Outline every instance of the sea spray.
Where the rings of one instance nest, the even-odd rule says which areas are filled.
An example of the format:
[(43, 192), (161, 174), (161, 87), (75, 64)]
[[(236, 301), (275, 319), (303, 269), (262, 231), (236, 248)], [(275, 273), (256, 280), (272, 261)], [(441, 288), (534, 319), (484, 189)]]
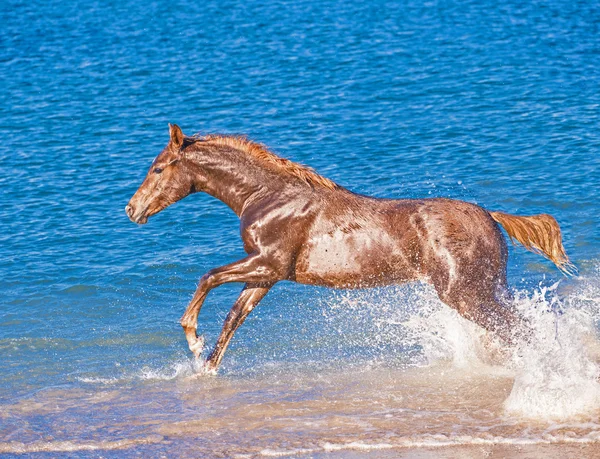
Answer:
[(485, 331), (463, 318), (454, 310), (444, 305), (437, 299), (428, 295), (423, 298), (425, 304), (421, 314), (415, 315), (405, 322), (408, 331), (407, 336), (421, 347), (423, 360), (422, 364), (431, 365), (442, 362), (451, 362), (452, 366), (459, 368), (472, 368), (484, 365), (482, 358), (484, 351), (483, 343)]
[(175, 361), (166, 366), (159, 368), (152, 368), (148, 366), (144, 366), (141, 370), (136, 373), (136, 377), (143, 380), (170, 380), (191, 377), (199, 373), (203, 370), (203, 361), (192, 358), (186, 358), (184, 359)]
[[(515, 351), (509, 364), (515, 375), (513, 388), (504, 405), (507, 414), (530, 418), (545, 419), (565, 419), (594, 412), (600, 408), (600, 385), (598, 381), (600, 369), (595, 353), (598, 345), (595, 326), (598, 302), (594, 301), (580, 301), (584, 298), (582, 289), (574, 289), (562, 300), (557, 293), (557, 284), (550, 287), (541, 287), (532, 293), (518, 292), (514, 304), (531, 325), (532, 333), (528, 340), (520, 343)], [(584, 282), (584, 290), (589, 291), (590, 283)]]
[(422, 282), (402, 286), (360, 291), (349, 291), (330, 295), (322, 306), (323, 316), (330, 339), (335, 340), (339, 346), (348, 350), (353, 348), (361, 353), (354, 358), (370, 359), (372, 363), (380, 362), (387, 366), (398, 364), (413, 366), (428, 366), (450, 361), (453, 366), (465, 368), (486, 367), (498, 356), (501, 344), (497, 338), (463, 317), (440, 301), (433, 287)]
[(519, 291), (515, 293), (514, 305), (529, 323), (533, 333), (513, 349), (443, 304), (428, 288), (423, 288), (416, 302), (411, 309), (415, 312), (403, 324), (406, 328), (406, 338), (420, 346), (420, 365), (432, 366), (444, 363), (460, 369), (466, 374), (485, 373), (514, 377), (513, 387), (503, 406), (506, 415), (539, 420), (563, 420), (596, 412), (600, 409), (600, 342), (597, 337), (597, 323), (600, 316), (600, 288), (596, 278), (573, 281), (561, 291), (558, 283), (548, 287), (541, 285), (533, 291)]
[[(301, 341), (289, 341), (282, 345), (273, 360), (265, 359), (263, 354), (258, 362), (247, 356), (243, 348), (233, 349), (223, 374), (286, 374), (308, 368), (314, 371), (363, 368), (367, 371), (381, 367), (449, 367), (461, 370), (454, 375), (510, 378), (514, 385), (508, 393), (502, 410), (509, 418), (549, 420), (566, 419), (595, 412), (600, 408), (599, 362), (600, 344), (596, 336), (596, 322), (600, 317), (600, 287), (596, 277), (589, 280), (579, 279), (548, 287), (543, 286), (515, 293), (515, 306), (528, 320), (534, 333), (528, 340), (512, 349), (440, 301), (432, 287), (419, 283), (398, 287), (357, 291), (331, 292), (311, 307), (317, 312), (304, 319), (303, 326), (312, 331)], [(195, 378), (204, 375), (202, 363), (182, 353), (180, 357), (166, 365), (145, 366), (126, 376), (125, 380), (163, 380)], [(262, 332), (256, 339), (265, 339)], [(279, 331), (287, 336), (288, 331)]]

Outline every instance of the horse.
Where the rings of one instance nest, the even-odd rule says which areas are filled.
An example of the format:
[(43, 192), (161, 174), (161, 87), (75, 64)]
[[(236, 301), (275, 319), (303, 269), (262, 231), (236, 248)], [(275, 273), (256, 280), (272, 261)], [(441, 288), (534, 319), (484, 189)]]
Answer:
[(143, 182), (124, 209), (133, 223), (145, 224), (151, 216), (193, 193), (204, 192), (227, 204), (240, 219), (240, 232), (247, 257), (211, 270), (201, 277), (194, 295), (180, 321), (191, 352), (199, 359), (204, 347), (204, 339), (197, 334), (197, 318), (209, 292), (220, 285), (233, 282), (246, 284), (224, 321), (222, 330), (212, 351), (204, 363), (207, 371), (216, 371), (236, 330), (276, 283), (285, 280), (305, 284), (348, 289), (369, 288), (420, 281), (433, 285), (441, 301), (466, 318), (510, 343), (527, 327), (512, 304), (506, 276), (507, 244), (500, 227), (504, 228), (511, 240), (520, 242), (525, 248), (548, 258), (565, 274), (572, 274), (575, 268), (565, 253), (559, 224), (551, 215), (520, 216), (490, 211), (472, 203), (444, 198), (412, 199), (382, 199), (355, 193), (320, 175), (310, 168), (278, 156), (265, 146), (244, 137), (218, 134), (185, 136), (179, 126), (169, 124), (169, 142), (153, 162)]

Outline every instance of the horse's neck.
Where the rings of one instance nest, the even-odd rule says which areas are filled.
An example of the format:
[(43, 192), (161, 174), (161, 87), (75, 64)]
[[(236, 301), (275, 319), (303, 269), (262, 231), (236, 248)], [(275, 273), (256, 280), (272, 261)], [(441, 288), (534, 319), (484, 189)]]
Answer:
[(201, 160), (192, 161), (192, 173), (196, 176), (195, 183), (195, 188), (204, 192), (220, 200), (230, 207), (239, 217), (247, 204), (259, 197), (265, 197), (281, 188), (284, 183), (284, 178), (275, 177), (257, 164), (241, 160), (229, 151), (223, 152), (214, 152), (209, 155), (203, 155)]

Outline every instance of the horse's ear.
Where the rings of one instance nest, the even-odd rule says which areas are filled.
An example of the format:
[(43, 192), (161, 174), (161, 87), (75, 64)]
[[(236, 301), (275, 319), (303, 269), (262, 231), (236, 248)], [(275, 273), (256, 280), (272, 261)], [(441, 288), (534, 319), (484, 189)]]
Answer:
[(182, 131), (178, 125), (174, 124), (173, 125), (169, 124), (170, 136), (170, 140), (173, 145), (174, 146), (179, 149), (183, 144), (184, 136)]

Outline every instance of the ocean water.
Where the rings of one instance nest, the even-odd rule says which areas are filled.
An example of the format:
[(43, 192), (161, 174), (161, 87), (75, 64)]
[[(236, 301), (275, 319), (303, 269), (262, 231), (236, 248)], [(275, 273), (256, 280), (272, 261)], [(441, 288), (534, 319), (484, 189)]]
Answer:
[[(0, 420), (0, 454), (4, 457), (396, 457), (400, 455), (486, 457), (496, 454), (557, 457), (597, 455), (600, 450), (600, 234), (598, 230), (600, 163), (600, 13), (594, 2), (540, 1), (387, 2), (273, 1), (162, 1), (22, 2), (7, 0), (0, 5)], [(510, 247), (509, 276), (519, 310), (529, 317), (535, 331), (533, 340), (510, 352), (438, 301), (430, 286), (418, 284), (362, 291), (339, 291), (282, 283), (274, 288), (235, 335), (217, 377), (204, 374), (189, 352), (178, 322), (203, 272), (243, 257), (237, 218), (227, 207), (206, 195), (196, 194), (162, 212), (140, 227), (131, 223), (122, 210), (168, 139), (168, 123), (178, 123), (186, 133), (242, 133), (358, 192), (383, 197), (451, 197), (515, 214), (551, 213), (561, 223), (566, 250), (580, 271), (577, 277), (565, 279), (549, 262), (518, 247)], [(199, 317), (199, 328), (212, 346), (241, 285), (228, 285), (212, 291)]]

